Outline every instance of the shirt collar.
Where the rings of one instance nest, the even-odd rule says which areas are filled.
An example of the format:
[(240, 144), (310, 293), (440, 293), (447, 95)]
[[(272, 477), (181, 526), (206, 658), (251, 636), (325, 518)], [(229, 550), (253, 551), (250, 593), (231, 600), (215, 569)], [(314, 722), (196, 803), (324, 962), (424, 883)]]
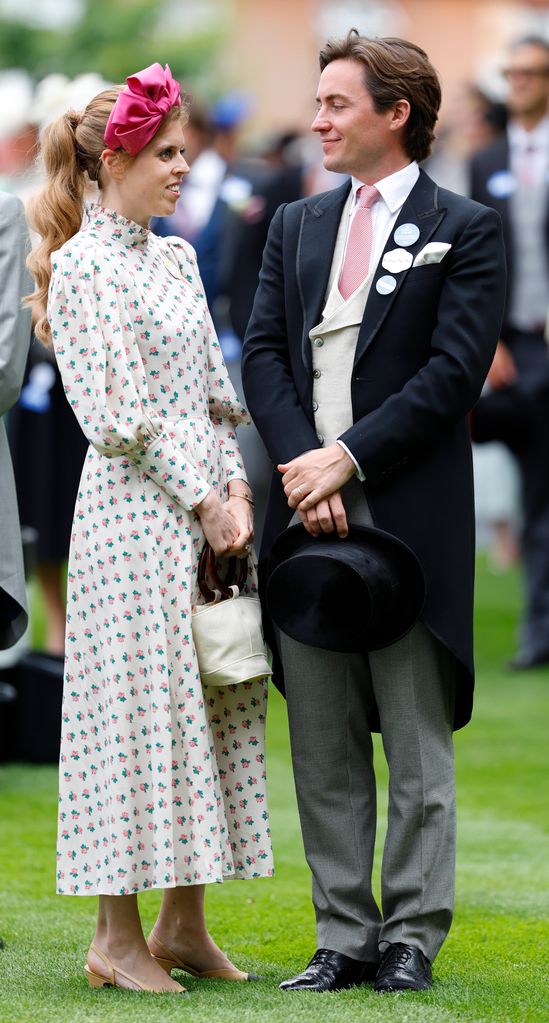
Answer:
[(518, 121), (510, 121), (508, 128), (508, 136), (511, 147), (523, 149), (533, 144), (545, 148), (549, 148), (549, 116), (545, 116), (531, 131), (527, 131)]
[[(419, 167), (415, 160), (401, 169), (374, 183), (392, 214), (398, 211), (402, 206), (419, 178)], [(356, 201), (356, 194), (358, 190), (365, 183), (352, 176), (353, 206)]]

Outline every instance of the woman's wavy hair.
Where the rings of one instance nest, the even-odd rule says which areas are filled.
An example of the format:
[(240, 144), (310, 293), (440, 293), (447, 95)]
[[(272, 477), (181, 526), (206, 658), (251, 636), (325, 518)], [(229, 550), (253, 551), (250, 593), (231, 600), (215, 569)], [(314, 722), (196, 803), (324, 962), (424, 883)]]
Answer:
[[(101, 190), (104, 172), (101, 156), (106, 147), (104, 134), (110, 113), (122, 87), (114, 86), (96, 95), (82, 112), (68, 111), (45, 129), (41, 141), (41, 158), (47, 178), (45, 186), (28, 204), (28, 223), (40, 237), (40, 242), (26, 260), (35, 282), (35, 291), (25, 298), (25, 303), (37, 308), (38, 318), (34, 328), (36, 336), (46, 345), (51, 344), (51, 331), (46, 311), (51, 269), (51, 254), (78, 232), (81, 226), (85, 193), (93, 181)], [(183, 97), (182, 105), (174, 107), (169, 111), (163, 123), (179, 117), (185, 124), (188, 114), (187, 97)], [(132, 161), (132, 157), (124, 153), (125, 160)]]
[(352, 59), (362, 64), (364, 73), (364, 84), (372, 99), (375, 111), (381, 113), (391, 108), (398, 100), (405, 99), (410, 103), (410, 115), (405, 127), (404, 146), (409, 158), (421, 162), (429, 156), (435, 136), (434, 132), (441, 100), (441, 89), (437, 73), (424, 50), (410, 42), (396, 37), (370, 38), (362, 36), (353, 27), (344, 39), (328, 41), (320, 52), (319, 59), (321, 71), (332, 61), (342, 59)]

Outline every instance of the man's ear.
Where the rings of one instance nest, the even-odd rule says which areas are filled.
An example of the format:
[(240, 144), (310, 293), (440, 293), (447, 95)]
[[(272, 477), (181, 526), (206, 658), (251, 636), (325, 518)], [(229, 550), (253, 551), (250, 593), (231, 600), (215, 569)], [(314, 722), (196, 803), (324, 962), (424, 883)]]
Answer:
[(121, 150), (105, 149), (101, 155), (101, 161), (111, 177), (116, 180), (120, 180), (123, 178), (126, 165), (126, 154)]
[(392, 117), (389, 126), (391, 130), (395, 131), (403, 128), (409, 118), (411, 109), (409, 101), (403, 98), (396, 101), (392, 110)]

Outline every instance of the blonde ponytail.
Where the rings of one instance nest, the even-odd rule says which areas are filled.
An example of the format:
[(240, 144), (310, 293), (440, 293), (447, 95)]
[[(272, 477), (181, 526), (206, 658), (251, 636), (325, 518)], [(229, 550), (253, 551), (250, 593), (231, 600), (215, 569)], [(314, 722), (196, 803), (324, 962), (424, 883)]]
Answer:
[(108, 118), (120, 90), (116, 86), (101, 93), (92, 100), (83, 112), (69, 111), (45, 129), (41, 144), (42, 159), (47, 177), (45, 187), (29, 202), (28, 217), (30, 226), (39, 234), (41, 241), (28, 257), (27, 263), (35, 281), (36, 291), (25, 299), (26, 303), (37, 307), (39, 316), (35, 326), (35, 334), (44, 344), (51, 344), (51, 331), (46, 313), (48, 292), (51, 273), (51, 254), (79, 231), (82, 219), (84, 194), (90, 180), (100, 184), (102, 166), (101, 155), (105, 147), (104, 134)]

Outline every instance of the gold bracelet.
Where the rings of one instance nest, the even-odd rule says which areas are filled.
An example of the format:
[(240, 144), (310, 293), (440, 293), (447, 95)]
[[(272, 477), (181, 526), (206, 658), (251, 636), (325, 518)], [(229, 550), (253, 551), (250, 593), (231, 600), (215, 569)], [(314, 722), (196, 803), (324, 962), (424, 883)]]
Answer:
[(237, 493), (229, 491), (228, 494), (229, 498), (234, 497), (243, 499), (249, 503), (254, 508), (254, 503), (253, 499), (249, 496), (243, 493)]

